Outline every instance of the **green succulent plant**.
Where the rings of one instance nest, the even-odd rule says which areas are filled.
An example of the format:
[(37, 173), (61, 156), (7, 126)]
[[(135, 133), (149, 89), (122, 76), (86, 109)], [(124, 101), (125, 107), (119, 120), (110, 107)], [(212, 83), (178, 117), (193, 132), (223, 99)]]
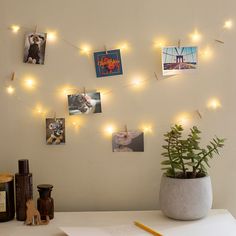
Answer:
[(209, 163), (209, 159), (213, 158), (214, 154), (219, 154), (218, 150), (224, 146), (225, 138), (221, 139), (217, 137), (213, 138), (205, 148), (199, 147), (201, 138), (200, 135), (201, 131), (194, 125), (190, 130), (190, 132), (186, 138), (183, 138), (183, 134), (184, 128), (180, 125), (173, 125), (170, 131), (164, 134), (164, 139), (166, 144), (162, 146), (164, 149), (166, 151), (161, 154), (166, 160), (162, 161), (163, 168), (161, 169), (165, 171), (166, 176), (176, 178), (195, 178), (202, 177), (207, 175), (207, 170), (210, 166)]

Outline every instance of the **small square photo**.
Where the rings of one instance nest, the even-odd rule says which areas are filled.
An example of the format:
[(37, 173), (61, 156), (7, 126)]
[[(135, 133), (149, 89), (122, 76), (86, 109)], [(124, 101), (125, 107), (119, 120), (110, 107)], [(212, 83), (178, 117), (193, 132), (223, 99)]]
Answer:
[(186, 71), (193, 70), (197, 69), (197, 47), (163, 47), (162, 52), (162, 65), (163, 75), (173, 75), (181, 73), (182, 71)]
[(46, 121), (46, 142), (48, 145), (52, 145), (54, 144), (58, 145), (61, 144), (65, 144), (65, 119), (63, 118), (47, 118)]
[(120, 51), (121, 50), (117, 49), (115, 50), (103, 51), (94, 53), (94, 58), (95, 62), (96, 72), (97, 77), (114, 76), (123, 74), (122, 67)]
[(69, 115), (82, 114), (100, 113), (102, 112), (101, 103), (101, 97), (99, 92), (94, 92), (96, 93), (85, 93), (68, 95), (68, 101)]
[(24, 61), (25, 63), (36, 64), (44, 64), (45, 54), (46, 43), (47, 35), (46, 33), (29, 33), (25, 35), (25, 39), (24, 56)]
[(144, 133), (140, 131), (122, 131), (124, 132), (119, 132), (113, 133), (112, 138), (112, 146), (113, 152), (144, 152)]

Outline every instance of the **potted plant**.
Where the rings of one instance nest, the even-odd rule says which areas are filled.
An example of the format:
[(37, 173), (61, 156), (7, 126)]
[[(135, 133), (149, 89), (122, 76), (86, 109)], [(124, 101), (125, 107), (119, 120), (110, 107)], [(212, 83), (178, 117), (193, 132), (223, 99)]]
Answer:
[(168, 133), (164, 134), (166, 144), (163, 147), (165, 151), (161, 154), (165, 159), (161, 163), (165, 172), (162, 177), (160, 189), (160, 207), (163, 213), (168, 217), (180, 220), (192, 220), (204, 217), (208, 212), (212, 205), (212, 193), (211, 180), (207, 173), (207, 168), (210, 167), (209, 161), (215, 154), (219, 154), (218, 150), (224, 146), (225, 139), (221, 139), (217, 137), (213, 138), (205, 148), (199, 146), (201, 138), (200, 135), (200, 130), (195, 126), (190, 129), (190, 132), (184, 139), (183, 134), (184, 128), (180, 125), (174, 125)]

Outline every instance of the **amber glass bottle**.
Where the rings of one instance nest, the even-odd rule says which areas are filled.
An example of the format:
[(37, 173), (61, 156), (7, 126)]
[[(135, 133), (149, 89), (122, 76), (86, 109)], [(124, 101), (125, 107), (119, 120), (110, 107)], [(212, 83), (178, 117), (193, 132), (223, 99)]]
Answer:
[(29, 161), (26, 159), (20, 159), (22, 160), (18, 160), (18, 163), (19, 173), (15, 174), (15, 179), (16, 199), (16, 219), (20, 221), (24, 221), (26, 218), (26, 201), (33, 198), (33, 192), (32, 175), (29, 171)]
[(13, 219), (15, 215), (14, 195), (14, 176), (10, 174), (0, 174), (0, 222), (8, 221)]
[(52, 197), (51, 199), (51, 193), (53, 186), (54, 185), (46, 184), (42, 184), (37, 186), (40, 196), (37, 201), (37, 207), (40, 214), (42, 220), (46, 220), (46, 218), (48, 215), (50, 219), (53, 219), (54, 217), (54, 201)]

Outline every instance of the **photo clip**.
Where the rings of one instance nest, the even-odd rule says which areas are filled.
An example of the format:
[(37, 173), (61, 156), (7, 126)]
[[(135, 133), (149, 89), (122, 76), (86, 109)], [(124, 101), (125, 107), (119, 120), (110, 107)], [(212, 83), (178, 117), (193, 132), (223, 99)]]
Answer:
[(38, 29), (37, 24), (35, 27), (34, 34), (38, 33), (37, 32), (37, 27)]
[(128, 131), (127, 124), (125, 124), (124, 129), (125, 133), (128, 134)]
[(222, 44), (224, 44), (224, 41), (216, 39), (215, 38), (215, 42)]
[(105, 54), (108, 54), (106, 45), (104, 45)]
[(178, 48), (182, 47), (181, 46), (181, 40), (179, 38), (178, 43)]
[(53, 117), (56, 122), (56, 112), (54, 110), (54, 117)]
[(195, 111), (199, 118), (202, 119), (202, 115), (198, 109)]
[(15, 77), (15, 72), (13, 72), (11, 76), (11, 81), (14, 81)]
[(156, 72), (154, 70), (154, 75), (156, 79), (156, 80), (160, 80), (159, 79)]

